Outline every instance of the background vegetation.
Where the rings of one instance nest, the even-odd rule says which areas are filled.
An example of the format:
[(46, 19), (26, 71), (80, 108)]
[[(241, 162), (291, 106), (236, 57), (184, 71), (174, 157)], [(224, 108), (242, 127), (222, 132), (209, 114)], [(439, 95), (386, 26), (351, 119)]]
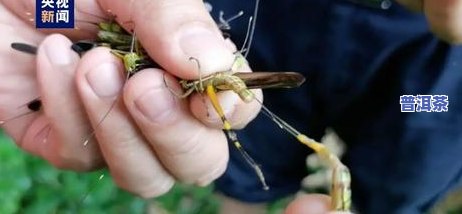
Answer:
[[(77, 173), (55, 169), (44, 161), (28, 154), (17, 148), (15, 144), (0, 131), (0, 214), (22, 213), (26, 214), (73, 213), (95, 214), (100, 213), (148, 213), (207, 214), (218, 213), (220, 204), (213, 194), (213, 186), (202, 188), (185, 185), (177, 185), (167, 194), (153, 200), (144, 200), (134, 196), (116, 187), (107, 171), (103, 170), (90, 173)], [(456, 191), (432, 210), (431, 214), (462, 214), (462, 191)], [(271, 214), (282, 213), (290, 199), (283, 199), (270, 204), (267, 209), (267, 213)], [(312, 188), (305, 187), (306, 191), (313, 192)]]
[(15, 144), (0, 131), (0, 214), (21, 213), (32, 213), (36, 214), (45, 213), (133, 213), (145, 213), (149, 212), (156, 213), (177, 213), (182, 214), (205, 213), (216, 213), (219, 206), (218, 200), (212, 196), (212, 187), (201, 188), (181, 185), (177, 185), (166, 195), (153, 200), (144, 200), (134, 196), (116, 187), (107, 171), (104, 170), (90, 173), (78, 173), (56, 169), (37, 157), (33, 157), (17, 148)]

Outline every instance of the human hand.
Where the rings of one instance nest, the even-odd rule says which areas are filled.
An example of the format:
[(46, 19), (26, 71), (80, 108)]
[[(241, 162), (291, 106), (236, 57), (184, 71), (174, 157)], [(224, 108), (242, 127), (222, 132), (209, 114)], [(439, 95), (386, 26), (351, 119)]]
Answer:
[[(138, 73), (124, 85), (121, 62), (106, 49), (98, 48), (89, 52), (81, 59), (69, 49), (72, 42), (61, 36), (53, 35), (46, 38), (40, 45), (37, 57), (37, 74), (35, 74), (34, 58), (20, 53), (13, 53), (15, 63), (27, 57), (27, 63), (20, 63), (22, 67), (13, 67), (2, 70), (1, 85), (9, 85), (0, 94), (0, 101), (2, 108), (0, 119), (13, 115), (16, 107), (39, 95), (43, 102), (43, 112), (32, 117), (25, 117), (6, 124), (6, 130), (22, 148), (46, 159), (54, 165), (64, 169), (87, 170), (96, 168), (106, 162), (118, 186), (145, 197), (153, 197), (167, 192), (176, 180), (204, 185), (215, 179), (224, 172), (228, 160), (227, 141), (221, 129), (220, 119), (212, 112), (207, 116), (207, 109), (212, 109), (208, 101), (205, 107), (202, 98), (197, 94), (187, 99), (180, 99), (172, 95), (164, 83), (164, 71), (157, 69), (147, 69)], [(201, 64), (201, 75), (227, 70), (234, 61), (233, 48), (224, 41), (201, 1), (185, 0), (149, 1), (99, 0), (105, 10), (111, 10), (119, 22), (129, 27), (134, 26), (134, 30), (151, 57), (170, 73), (185, 79), (197, 79), (199, 75), (197, 65), (189, 61), (189, 57), (196, 57)], [(235, 127), (242, 127), (255, 117), (260, 107), (258, 103), (245, 104), (232, 91), (219, 95), (227, 116)], [(26, 3), (30, 1), (17, 1), (5, 0), (4, 4), (18, 14), (25, 11), (16, 2)], [(22, 82), (13, 78), (19, 70), (27, 74), (29, 87), (25, 89)], [(12, 39), (2, 46), (4, 53), (12, 54), (8, 44), (18, 40), (18, 35), (10, 33)], [(96, 126), (95, 138), (87, 147), (83, 147), (83, 141)], [(121, 98), (101, 124), (98, 123), (121, 93)], [(39, 41), (45, 36), (30, 28), (27, 34), (42, 35), (34, 40), (25, 39), (24, 42)], [(68, 31), (75, 38), (81, 38), (72, 31)], [(261, 99), (261, 91), (255, 91), (256, 95)], [(9, 14), (8, 18), (18, 19)], [(173, 83), (169, 87), (179, 87)], [(79, 0), (76, 7), (81, 5)]]
[(462, 1), (458, 0), (396, 0), (401, 4), (414, 11), (421, 12), (425, 14), (428, 20), (431, 29), (434, 34), (440, 38), (450, 43), (455, 44), (462, 44)]
[(287, 207), (284, 213), (287, 214), (352, 214), (349, 212), (330, 211), (330, 197), (325, 195), (317, 194), (310, 194), (308, 195), (303, 195), (297, 196), (295, 200), (292, 201)]

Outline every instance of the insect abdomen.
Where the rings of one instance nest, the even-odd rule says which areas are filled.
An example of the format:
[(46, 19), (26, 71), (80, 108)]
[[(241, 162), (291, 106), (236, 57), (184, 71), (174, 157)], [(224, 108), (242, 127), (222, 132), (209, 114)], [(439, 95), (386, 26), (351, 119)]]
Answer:
[(237, 94), (238, 94), (241, 99), (245, 102), (247, 103), (251, 102), (254, 98), (254, 94), (249, 90), (243, 80), (236, 76), (227, 74), (224, 74), (217, 76), (215, 80), (214, 81), (215, 85), (213, 85), (219, 89), (219, 85), (223, 85), (227, 86)]

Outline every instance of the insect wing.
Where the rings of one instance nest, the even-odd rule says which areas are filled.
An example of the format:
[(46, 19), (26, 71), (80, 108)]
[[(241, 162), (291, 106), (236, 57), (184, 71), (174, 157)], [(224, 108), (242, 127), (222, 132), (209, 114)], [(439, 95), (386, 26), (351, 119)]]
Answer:
[(295, 72), (260, 72), (244, 73), (238, 72), (234, 74), (234, 75), (242, 79), (245, 83), (249, 89), (262, 88), (260, 89), (277, 88), (291, 88), (298, 87), (305, 82), (305, 78), (302, 74)]

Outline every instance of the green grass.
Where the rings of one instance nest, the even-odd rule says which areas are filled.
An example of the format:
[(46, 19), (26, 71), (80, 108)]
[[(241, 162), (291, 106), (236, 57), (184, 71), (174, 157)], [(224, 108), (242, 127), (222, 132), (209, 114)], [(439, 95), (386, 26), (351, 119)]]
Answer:
[[(26, 214), (73, 213), (95, 214), (100, 213), (164, 213), (187, 214), (209, 214), (218, 213), (220, 203), (214, 195), (212, 186), (202, 188), (189, 185), (177, 184), (167, 194), (152, 200), (144, 200), (122, 190), (115, 186), (109, 173), (105, 170), (88, 173), (79, 173), (56, 169), (40, 158), (32, 156), (20, 149), (6, 136), (0, 131), (0, 214), (22, 213)], [(289, 201), (284, 199), (273, 203), (268, 206), (267, 213), (272, 214), (281, 213)]]
[[(0, 214), (22, 213), (26, 214), (73, 213), (95, 214), (100, 213), (146, 213), (209, 214), (218, 213), (220, 202), (213, 196), (213, 186), (202, 188), (186, 185), (178, 184), (167, 194), (152, 200), (144, 200), (122, 190), (116, 187), (107, 171), (103, 170), (89, 173), (77, 173), (69, 171), (58, 170), (39, 158), (31, 156), (20, 149), (7, 137), (0, 131)], [(462, 190), (458, 190), (439, 203), (430, 213), (435, 214), (451, 214), (462, 213)], [(290, 202), (290, 198), (285, 198), (270, 204), (267, 208), (267, 213), (272, 214), (282, 213), (283, 209)], [(105, 176), (100, 179), (101, 175)]]
[[(201, 188), (184, 185), (177, 185), (166, 195), (153, 200), (144, 200), (134, 196), (116, 187), (107, 171), (103, 170), (90, 173), (78, 173), (56, 169), (41, 159), (30, 155), (17, 148), (11, 140), (0, 132), (0, 213), (4, 214), (15, 213), (87, 213), (146, 213), (149, 207), (155, 206), (163, 209), (168, 213), (188, 214), (201, 213), (218, 213), (219, 203), (213, 196), (213, 191), (212, 187)], [(100, 179), (101, 174), (105, 176)]]

